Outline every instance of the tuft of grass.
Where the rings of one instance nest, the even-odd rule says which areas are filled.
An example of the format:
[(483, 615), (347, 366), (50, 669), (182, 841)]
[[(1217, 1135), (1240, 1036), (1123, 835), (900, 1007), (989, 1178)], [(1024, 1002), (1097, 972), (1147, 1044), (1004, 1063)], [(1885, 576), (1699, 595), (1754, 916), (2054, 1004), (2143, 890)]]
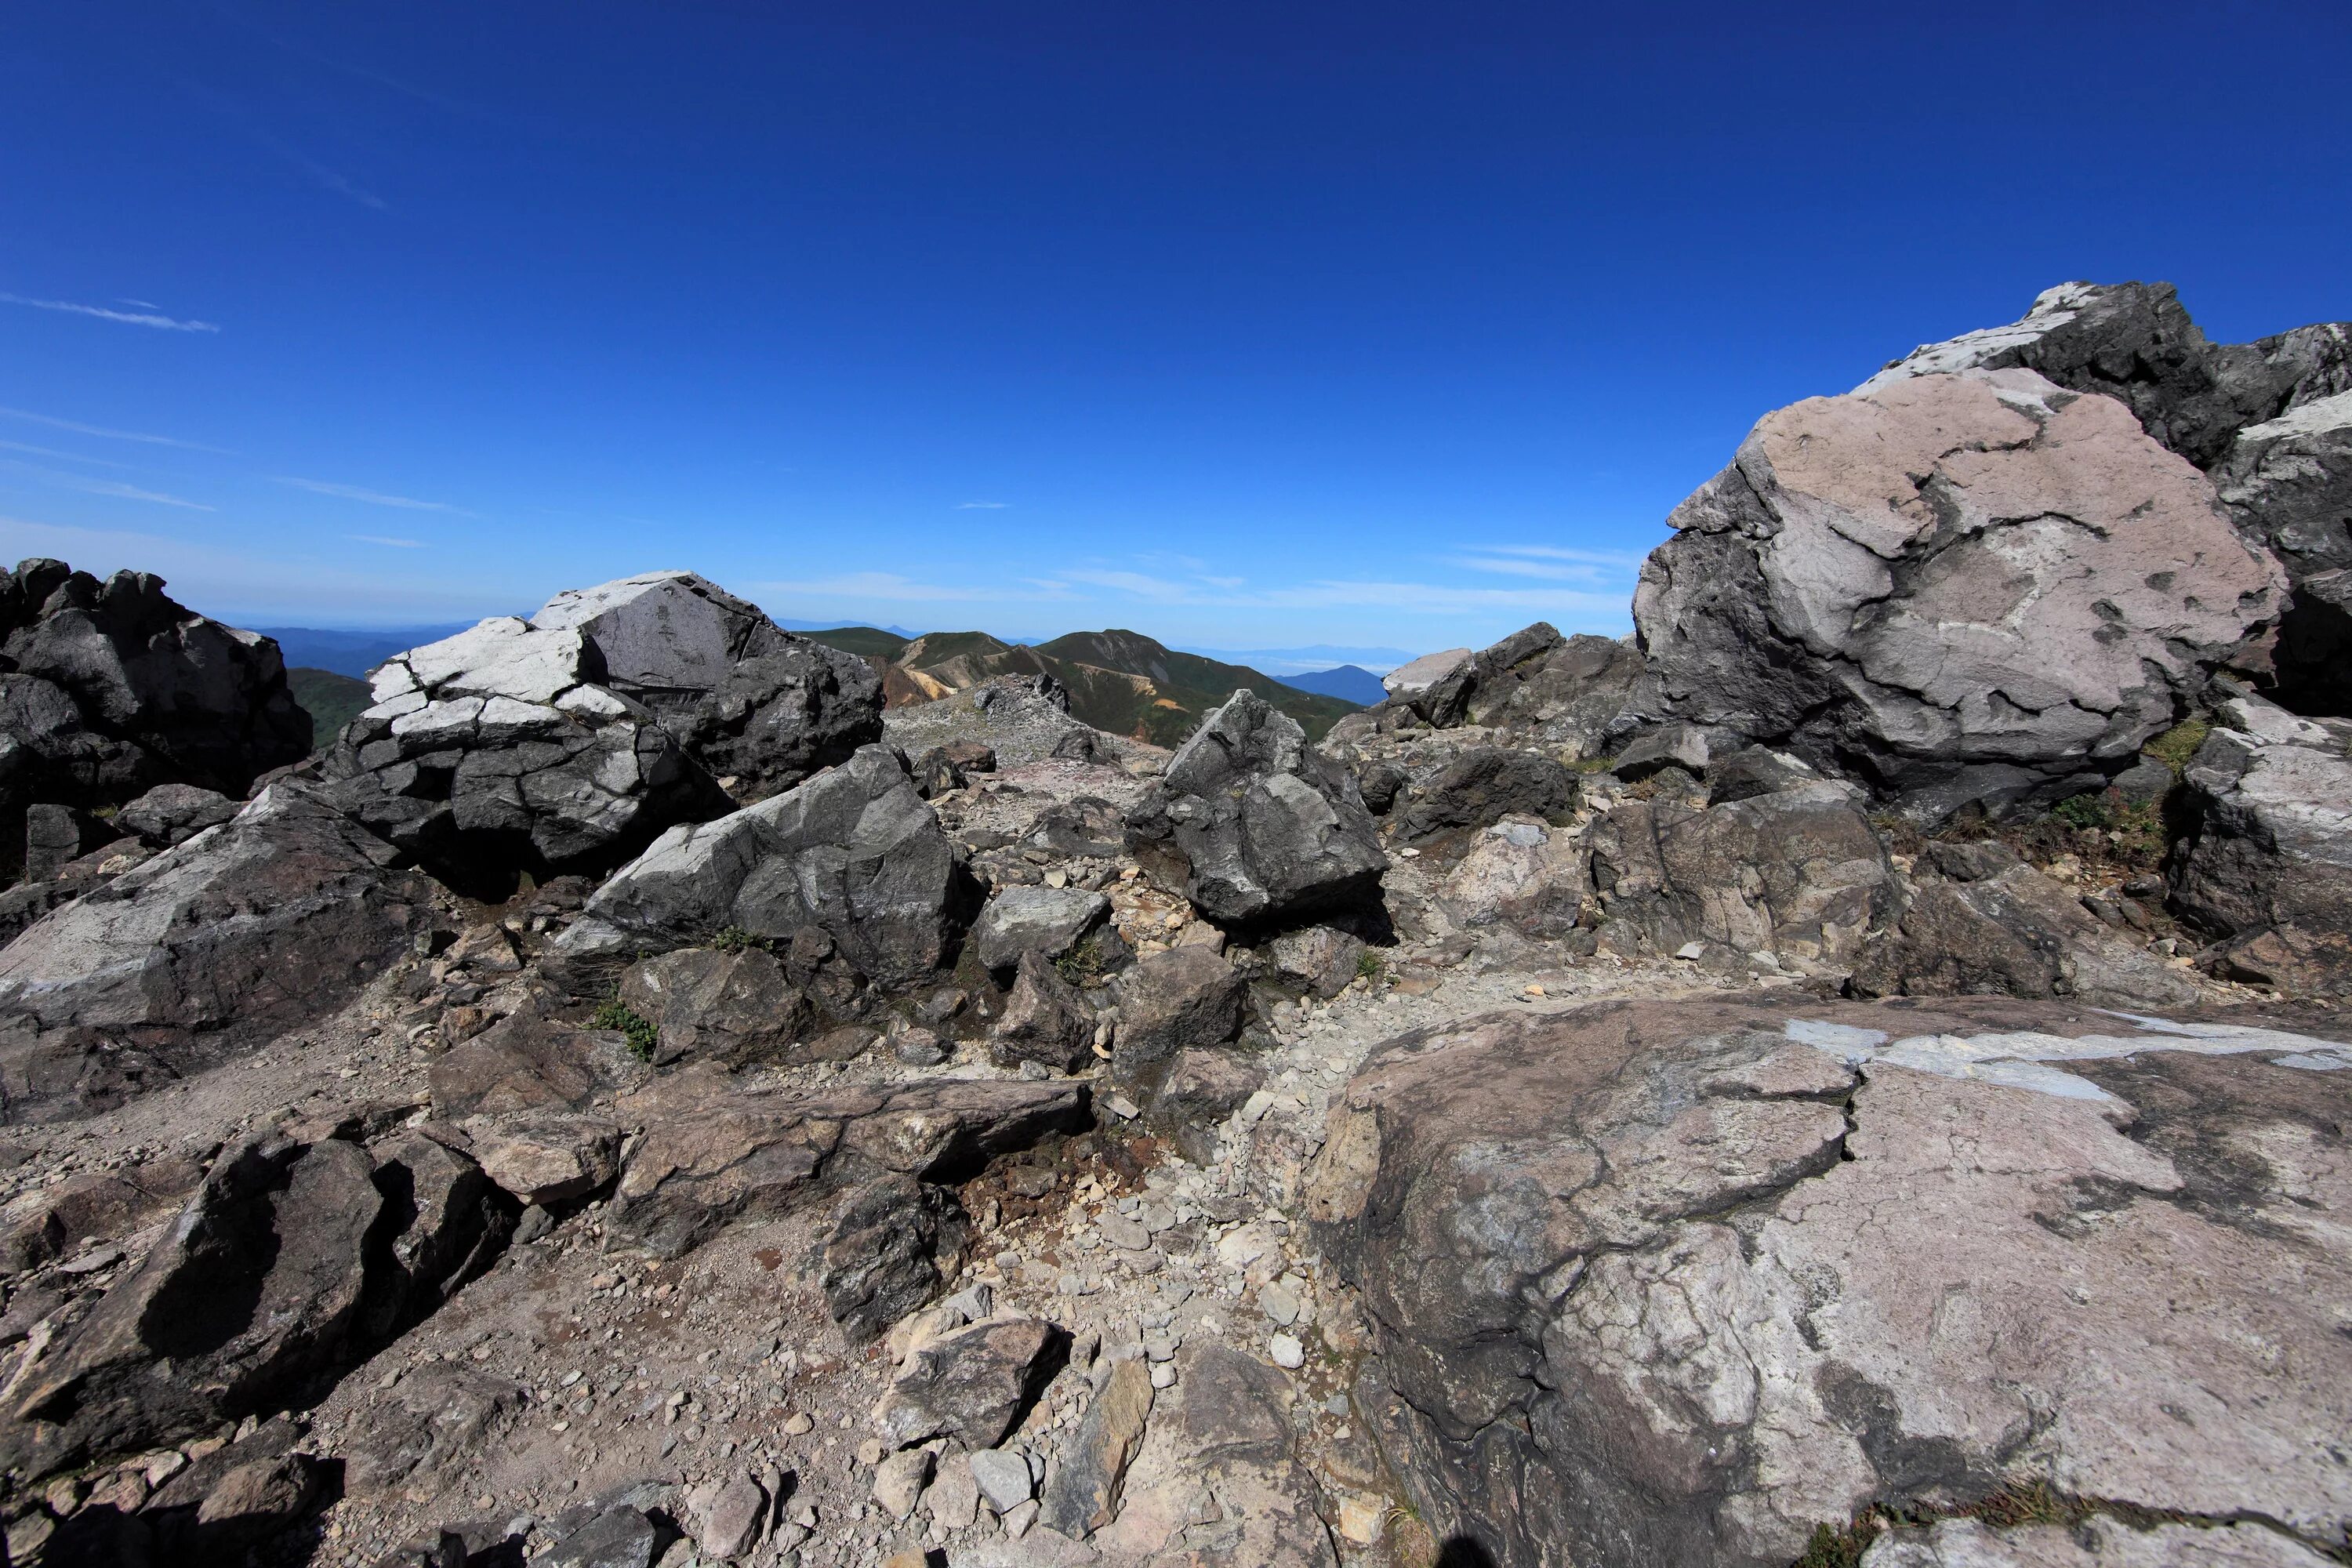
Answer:
[(1356, 965), (1356, 975), (1369, 982), (1377, 982), (1384, 973), (1385, 964), (1382, 957), (1377, 951), (1367, 948), (1359, 957)]
[(629, 1051), (640, 1060), (649, 1062), (653, 1060), (658, 1042), (658, 1032), (656, 1026), (628, 1007), (616, 997), (600, 1006), (592, 1016), (593, 1027), (620, 1031)]
[(1842, 1528), (1822, 1523), (1816, 1525), (1803, 1552), (1791, 1568), (1856, 1568), (1865, 1552), (1882, 1532), (1884, 1528), (1879, 1513), (1874, 1510), (1864, 1510)]
[(730, 925), (722, 928), (711, 938), (709, 946), (721, 952), (732, 953), (752, 949), (767, 950), (770, 945), (769, 940), (740, 926)]
[(2178, 777), (2182, 774), (2188, 763), (2210, 732), (2210, 722), (2201, 718), (2192, 718), (2179, 724), (2158, 736), (2143, 748), (2143, 752), (2167, 766)]

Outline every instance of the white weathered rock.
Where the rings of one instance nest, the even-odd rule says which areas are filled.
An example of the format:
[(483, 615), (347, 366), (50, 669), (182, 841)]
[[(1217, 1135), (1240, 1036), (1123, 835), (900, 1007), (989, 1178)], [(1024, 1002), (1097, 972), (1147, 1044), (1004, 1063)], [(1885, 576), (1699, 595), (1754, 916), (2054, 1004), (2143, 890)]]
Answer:
[(1421, 656), (1393, 669), (1381, 679), (1383, 687), (1391, 697), (1413, 695), (1422, 692), (1452, 672), (1473, 655), (1469, 647), (1458, 647)]

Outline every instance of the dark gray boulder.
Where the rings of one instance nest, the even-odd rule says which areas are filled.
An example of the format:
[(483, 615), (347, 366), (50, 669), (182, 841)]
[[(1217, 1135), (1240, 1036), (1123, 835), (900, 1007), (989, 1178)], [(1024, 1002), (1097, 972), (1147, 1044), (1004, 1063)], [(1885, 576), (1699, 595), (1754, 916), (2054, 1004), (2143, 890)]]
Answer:
[(1553, 758), (1534, 751), (1480, 746), (1456, 755), (1426, 784), (1415, 789), (1399, 831), (1406, 841), (1422, 845), (1441, 837), (1486, 827), (1514, 813), (1562, 823), (1574, 814), (1579, 795), (1576, 776)]
[(876, 1423), (889, 1444), (902, 1448), (946, 1436), (971, 1450), (992, 1449), (1005, 1439), (1066, 1357), (1069, 1335), (1056, 1325), (1031, 1318), (992, 1318), (957, 1328), (914, 1347), (876, 1410)]
[(1247, 690), (1240, 690), (1209, 716), (1168, 762), (1161, 776), (1126, 817), (1127, 846), (1157, 883), (1185, 897), (1205, 916), (1225, 925), (1276, 921), (1374, 901), (1388, 862), (1353, 780), (1344, 769), (1307, 746), (1299, 724)]
[(1593, 888), (1604, 918), (1600, 941), (1622, 952), (1676, 957), (1694, 942), (1724, 961), (1762, 953), (1791, 972), (1841, 978), (1896, 909), (1896, 883), (1885, 846), (1864, 814), (1853, 786), (1821, 780), (1713, 807), (1678, 797), (1625, 801), (1598, 816), (1588, 831)]
[(1059, 1072), (1076, 1072), (1089, 1061), (1096, 1020), (1076, 989), (1036, 951), (1020, 953), (1014, 980), (991, 1037), (991, 1056), (1000, 1066), (1015, 1067), (1033, 1060)]
[(978, 895), (961, 855), (917, 790), (900, 752), (879, 745), (866, 747), (846, 763), (780, 795), (707, 824), (674, 827), (603, 885), (554, 948), (569, 960), (617, 958), (706, 941), (730, 927), (759, 939), (795, 943), (805, 929), (821, 931), (861, 974), (886, 986), (912, 982), (950, 962)]
[(87, 809), (120, 805), (159, 784), (187, 784), (241, 796), (264, 772), (301, 760), (311, 749), (310, 718), (292, 699), (275, 642), (196, 615), (166, 595), (161, 577), (122, 571), (103, 582), (56, 561), (34, 558), (0, 575), (0, 862), (14, 869), (23, 809), (38, 801)]
[(1189, 1047), (1221, 1046), (1240, 1035), (1247, 1002), (1247, 981), (1223, 955), (1206, 946), (1184, 946), (1142, 956), (1122, 982), (1111, 1071), (1115, 1080), (1149, 1095), (1157, 1087), (1171, 1059)]
[(1911, 890), (1893, 928), (1864, 951), (1850, 977), (1853, 993), (1860, 996), (2004, 994), (2031, 998), (2075, 997), (2094, 1005), (2141, 1008), (2194, 1005), (2201, 994), (2192, 978), (2093, 917), (2075, 894), (2022, 863), (1962, 880), (1925, 879)]
[(782, 1058), (808, 1032), (814, 1018), (807, 998), (791, 983), (782, 962), (763, 948), (746, 946), (729, 952), (707, 948), (683, 949), (642, 960), (623, 974), (618, 1000), (658, 1029), (656, 1065), (665, 1065), (691, 1056), (734, 1066)]
[(270, 786), (232, 821), (164, 852), (49, 913), (0, 952), (0, 1088), (9, 1118), (44, 1117), (115, 1102), (142, 1088), (207, 1065), (340, 1005), (404, 952), (435, 917), (425, 879), (393, 868), (397, 853), (342, 815), (312, 786), (284, 780)]
[(242, 803), (216, 792), (184, 784), (167, 784), (150, 789), (122, 807), (114, 819), (115, 826), (156, 850), (173, 847), (206, 828), (226, 822), (236, 815)]
[(396, 1144), (381, 1163), (358, 1144), (332, 1140), (306, 1145), (274, 1132), (251, 1138), (222, 1153), (188, 1205), (134, 1273), (114, 1285), (86, 1317), (30, 1355), (10, 1389), (9, 1422), (0, 1426), (0, 1461), (19, 1477), (38, 1477), (66, 1464), (148, 1448), (281, 1406), (423, 1313), (504, 1240), (484, 1185), (461, 1156)]
[(1524, 738), (1567, 747), (1580, 756), (1604, 751), (1622, 714), (1644, 689), (1645, 672), (1641, 652), (1625, 641), (1584, 634), (1564, 637), (1548, 623), (1536, 623), (1475, 654), (1445, 664), (1450, 656), (1432, 656), (1436, 672), (1427, 683), (1406, 682), (1391, 698), (1435, 728), (1475, 725), (1506, 730)]
[(891, 1325), (935, 1299), (958, 1265), (969, 1229), (968, 1219), (951, 1190), (902, 1174), (872, 1181), (850, 1191), (836, 1207), (833, 1226), (823, 1250), (821, 1282), (828, 1310), (852, 1344), (863, 1344), (879, 1337)]

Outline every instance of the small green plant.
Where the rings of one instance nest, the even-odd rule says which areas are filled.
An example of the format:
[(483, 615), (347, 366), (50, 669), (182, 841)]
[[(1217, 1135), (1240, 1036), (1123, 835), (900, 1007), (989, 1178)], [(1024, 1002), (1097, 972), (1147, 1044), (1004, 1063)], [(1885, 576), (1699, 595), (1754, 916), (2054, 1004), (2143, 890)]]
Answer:
[(2211, 726), (2205, 719), (2193, 718), (2169, 729), (2143, 748), (2145, 753), (2169, 768), (2177, 777), (2182, 774), (2188, 763), (2210, 734)]
[(740, 926), (730, 925), (721, 928), (711, 939), (709, 945), (713, 949), (722, 952), (732, 953), (752, 949), (767, 950), (769, 940)]
[(653, 1060), (658, 1042), (657, 1027), (615, 997), (600, 1006), (591, 1018), (593, 1027), (620, 1031), (631, 1054), (646, 1063)]
[(1822, 1523), (1815, 1526), (1806, 1549), (1791, 1568), (1856, 1568), (1868, 1548), (1874, 1542), (1884, 1528), (1875, 1510), (1864, 1510), (1843, 1528)]
[(1356, 975), (1370, 983), (1377, 983), (1384, 973), (1385, 963), (1381, 955), (1376, 951), (1368, 948), (1359, 955), (1356, 964)]
[(2111, 825), (2112, 810), (2105, 795), (2084, 795), (2059, 802), (2052, 810), (2052, 815), (2068, 826), (2078, 828), (2105, 828)]
[(1090, 938), (1054, 960), (1054, 966), (1062, 978), (1075, 986), (1085, 988), (1099, 984), (1104, 974), (1104, 953), (1097, 940)]

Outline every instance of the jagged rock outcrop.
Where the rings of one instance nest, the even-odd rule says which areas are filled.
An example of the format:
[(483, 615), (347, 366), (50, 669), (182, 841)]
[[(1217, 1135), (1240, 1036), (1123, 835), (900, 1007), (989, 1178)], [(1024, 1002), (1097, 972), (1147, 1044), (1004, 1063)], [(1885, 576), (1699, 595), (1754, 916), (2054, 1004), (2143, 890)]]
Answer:
[(1385, 1457), (1440, 1538), (1459, 1532), (1503, 1568), (1570, 1560), (1597, 1568), (1682, 1562), (1781, 1568), (1865, 1502), (1958, 1507), (2013, 1485), (2216, 1521), (2249, 1519), (2308, 1546), (2339, 1542), (2352, 1519), (2352, 1486), (2336, 1451), (2351, 1410), (2352, 1350), (2333, 1315), (2352, 1279), (2341, 1215), (2352, 1194), (2334, 1148), (2352, 1092), (2352, 1048), (2248, 1019), (2204, 1026), (2015, 1001), (1887, 1005), (1756, 999), (1597, 1005), (1550, 1016), (1494, 1016), (1400, 1037), (1367, 1058), (1339, 1106), (1304, 1194), (1313, 1232), (1370, 1314), (1373, 1349), (1354, 1391)]
[(1765, 416), (1733, 462), (1669, 518), (1678, 532), (1645, 562), (1633, 605), (1637, 632), (1671, 712), (1862, 778), (1913, 815), (1934, 820), (1972, 803), (1998, 811), (2096, 789), (2184, 713), (2211, 670), (2236, 659), (2260, 663), (2284, 605), (2284, 580), (2274, 560), (2241, 539), (2202, 474), (2149, 437), (2114, 398), (2069, 393), (2026, 369), (1903, 375), (1840, 397), (1810, 399)]
[(113, 1104), (132, 1092), (212, 1063), (346, 1001), (434, 921), (429, 889), (419, 877), (394, 869), (396, 852), (345, 816), (315, 787), (285, 779), (269, 786), (233, 820), (176, 846), (48, 914), (0, 952), (0, 1092), (12, 1121)]
[(1691, 955), (1734, 966), (1761, 955), (1796, 973), (1840, 977), (1853, 965), (1869, 936), (1891, 917), (1897, 902), (1895, 875), (1884, 844), (1862, 812), (1853, 785), (1816, 779), (1782, 790), (1712, 806), (1681, 796), (1624, 801), (1596, 818), (1587, 835), (1593, 888), (1602, 919), (1598, 938), (1619, 951), (1673, 957), (1695, 942), (1704, 951)]
[(667, 826), (723, 816), (734, 804), (719, 781), (752, 796), (789, 786), (879, 736), (879, 686), (864, 662), (780, 630), (753, 608), (690, 574), (651, 574), (558, 596), (530, 620), (500, 617), (387, 661), (373, 676), (374, 704), (349, 725), (323, 769), (352, 812), (456, 887), (498, 890), (522, 870), (536, 876), (602, 871), (628, 859)]
[(1864, 952), (1850, 979), (1853, 993), (1861, 996), (1998, 994), (2033, 998), (2073, 997), (2093, 1005), (2147, 1008), (2194, 1005), (2200, 994), (2193, 979), (2112, 930), (2086, 910), (2077, 894), (2002, 851), (2009, 863), (1980, 876), (1958, 855), (1939, 855), (1938, 863), (1964, 875), (1924, 878), (1907, 890), (1898, 921)]
[(1554, 626), (1540, 621), (1454, 664), (1419, 690), (1401, 690), (1393, 697), (1438, 729), (1469, 724), (1526, 731), (1547, 743), (1566, 744), (1579, 754), (1593, 754), (1606, 748), (1617, 719), (1643, 689), (1644, 671), (1641, 652), (1624, 641), (1582, 634), (1564, 637)]
[(1458, 754), (1415, 791), (1398, 830), (1404, 842), (1420, 844), (1487, 826), (1514, 813), (1562, 823), (1574, 815), (1579, 795), (1575, 775), (1552, 757), (1532, 750), (1478, 746)]
[(810, 928), (830, 940), (863, 976), (885, 985), (908, 982), (948, 963), (978, 896), (960, 852), (947, 837), (897, 750), (878, 745), (864, 748), (848, 762), (785, 793), (709, 823), (674, 827), (602, 886), (556, 947), (572, 960), (615, 958), (703, 942), (731, 927), (751, 937), (790, 942)]
[(2125, 404), (2152, 437), (2203, 469), (2223, 460), (2239, 432), (2306, 404), (2352, 389), (2352, 328), (2342, 322), (2305, 327), (2245, 345), (2214, 344), (2195, 326), (2169, 284), (2099, 285), (2073, 281), (2044, 290), (2021, 320), (1918, 348), (1863, 384), (1866, 391), (1920, 375), (2021, 367), (2072, 390), (2106, 395)]
[(559, 595), (531, 618), (536, 628), (576, 628), (602, 657), (604, 685), (652, 709), (693, 757), (740, 796), (761, 796), (787, 788), (881, 737), (880, 680), (866, 661), (778, 627), (761, 611), (691, 573), (655, 572)]
[(2230, 964), (2244, 977), (2303, 991), (2342, 992), (2352, 981), (2352, 721), (2301, 719), (2252, 695), (2238, 694), (2220, 702), (2222, 723), (2211, 731), (2186, 768), (2189, 832), (2171, 867), (2171, 903), (2183, 917), (2210, 932), (2232, 939)]
[(300, 760), (310, 749), (310, 718), (293, 700), (275, 642), (199, 616), (165, 595), (163, 580), (149, 573), (119, 572), (104, 582), (54, 560), (32, 559), (0, 575), (0, 864), (14, 869), (22, 848), (22, 813), (31, 802), (56, 802), (85, 809), (121, 805), (158, 784), (184, 784), (241, 796), (262, 773)]
[(657, 1037), (654, 1059), (658, 1066), (690, 1058), (714, 1060), (731, 1067), (765, 1059), (783, 1059), (813, 1022), (808, 999), (792, 984), (782, 963), (765, 949), (745, 946), (730, 952), (706, 948), (685, 948), (640, 961), (623, 975), (618, 993), (620, 1003), (656, 1026)]
[(0, 1428), (0, 1464), (19, 1476), (38, 1476), (81, 1458), (135, 1451), (276, 1407), (303, 1393), (310, 1379), (345, 1364), (425, 1310), (498, 1248), (512, 1221), (468, 1161), (421, 1138), (393, 1144), (379, 1157), (355, 1143), (331, 1140), (307, 1144), (275, 1132), (250, 1138), (222, 1154), (185, 1208), (136, 1271), (110, 1289), (88, 1314), (31, 1348), (7, 1392), (9, 1423)]
[(1308, 746), (1298, 723), (1244, 689), (1213, 712), (1170, 759), (1161, 776), (1125, 819), (1128, 847), (1157, 883), (1185, 897), (1208, 919), (1228, 924), (1284, 921), (1371, 901), (1388, 861), (1350, 774)]
[(2339, 660), (2352, 642), (2352, 624), (2339, 591), (2318, 580), (2352, 564), (2352, 322), (2307, 326), (2248, 344), (2212, 344), (2192, 322), (2169, 285), (2069, 283), (2045, 291), (2021, 321), (1919, 349), (1864, 384), (1864, 392), (1916, 375), (1977, 369), (2024, 368), (2072, 390), (2105, 395), (2126, 404), (2151, 437), (2210, 475), (2241, 532), (2281, 560), (2294, 592), (2282, 627), (2277, 660), (2280, 693), (2304, 711), (2352, 712), (2352, 687)]
[(896, 1175), (928, 1184), (961, 1179), (991, 1157), (1030, 1146), (1051, 1134), (1082, 1131), (1090, 1121), (1086, 1086), (1068, 1083), (931, 1081), (852, 1086), (824, 1096), (746, 1089), (719, 1072), (697, 1067), (667, 1076), (622, 1104), (646, 1129), (626, 1152), (613, 1206), (621, 1230), (659, 1256), (677, 1257), (738, 1216), (778, 1217), (861, 1184)]

